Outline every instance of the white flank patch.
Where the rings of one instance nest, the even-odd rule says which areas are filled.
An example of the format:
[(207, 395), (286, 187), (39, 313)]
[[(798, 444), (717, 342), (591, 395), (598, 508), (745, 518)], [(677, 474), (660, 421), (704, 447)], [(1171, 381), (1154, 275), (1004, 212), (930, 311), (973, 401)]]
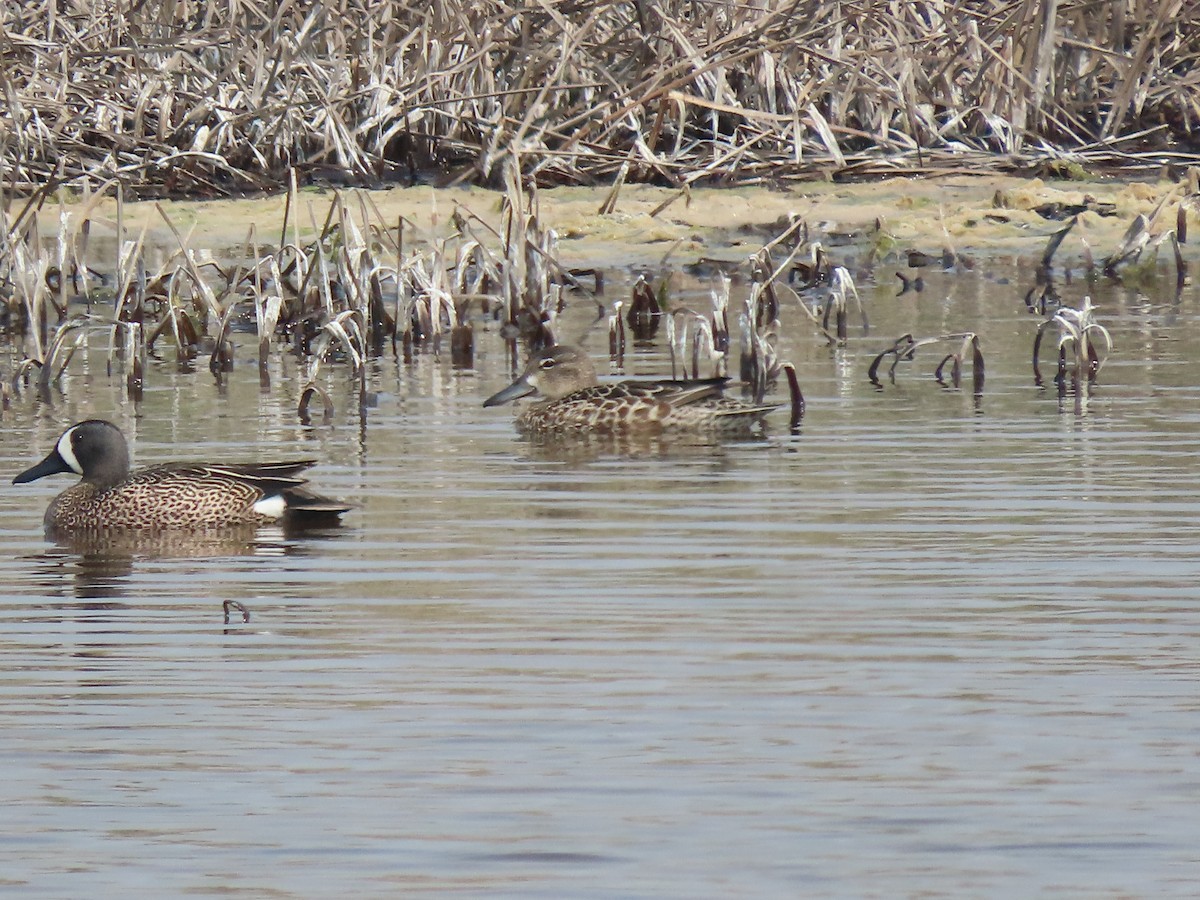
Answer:
[(56, 448), (57, 452), (72, 470), (78, 474), (83, 475), (83, 471), (71, 447), (71, 436), (76, 429), (72, 428), (67, 431), (61, 436)]
[(260, 515), (276, 519), (282, 517), (286, 508), (286, 501), (282, 494), (271, 495), (256, 502), (253, 506), (254, 512)]

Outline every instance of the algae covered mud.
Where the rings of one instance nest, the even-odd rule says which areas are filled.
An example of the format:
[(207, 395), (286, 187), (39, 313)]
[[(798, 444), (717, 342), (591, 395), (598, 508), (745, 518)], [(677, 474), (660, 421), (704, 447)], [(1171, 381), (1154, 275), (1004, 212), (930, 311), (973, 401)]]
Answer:
[[(1064, 181), (997, 175), (949, 175), (941, 177), (893, 177), (858, 183), (806, 182), (775, 190), (760, 187), (676, 189), (628, 184), (620, 189), (565, 187), (539, 191), (537, 197), (541, 219), (558, 234), (563, 262), (575, 266), (656, 266), (665, 269), (709, 259), (739, 263), (798, 218), (807, 221), (809, 238), (885, 264), (905, 263), (908, 250), (940, 253), (945, 248), (980, 256), (1040, 256), (1051, 235), (1074, 217), (1080, 218), (1077, 236), (1087, 243), (1097, 261), (1113, 250), (1136, 215), (1155, 213), (1154, 234), (1175, 229), (1178, 205), (1190, 210), (1200, 194), (1196, 181), (1114, 178)], [(147, 228), (150, 239), (165, 247), (175, 243), (166, 218), (188, 233), (191, 244), (222, 256), (252, 240), (271, 241), (281, 228), (288, 202), (286, 193), (258, 199), (165, 201), (124, 204), (125, 224), (132, 234)], [(379, 225), (388, 226), (402, 220), (412, 227), (411, 247), (455, 233), (454, 211), (461, 207), (498, 228), (505, 195), (493, 190), (466, 186), (454, 188), (411, 187), (363, 192)], [(303, 189), (302, 233), (314, 236), (328, 208), (334, 189)], [(112, 236), (116, 222), (116, 200), (104, 198), (94, 206), (97, 237)], [(1063, 257), (1077, 263), (1083, 259), (1082, 241), (1066, 243)], [(58, 225), (52, 215), (43, 215), (42, 231), (53, 233)], [(65, 211), (76, 218), (84, 203), (67, 203)]]

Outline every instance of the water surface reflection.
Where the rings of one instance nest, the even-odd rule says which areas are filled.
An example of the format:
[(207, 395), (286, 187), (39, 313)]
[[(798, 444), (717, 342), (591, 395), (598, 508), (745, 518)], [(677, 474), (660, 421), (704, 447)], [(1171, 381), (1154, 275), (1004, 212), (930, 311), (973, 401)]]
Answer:
[[(105, 414), (133, 436), (139, 464), (175, 459), (319, 456), (313, 486), (358, 504), (343, 528), (312, 536), (280, 532), (57, 544), (42, 539), (41, 513), (61, 483), (1, 492), (0, 721), (5, 747), (3, 882), (33, 895), (212, 893), (624, 897), (952, 894), (1190, 895), (1197, 878), (1198, 611), (1200, 494), (1194, 463), (1200, 420), (1194, 359), (1200, 336), (1194, 289), (1162, 302), (1121, 287), (1089, 287), (1118, 348), (1082, 407), (1032, 383), (1029, 356), (1034, 330), (1015, 270), (925, 274), (926, 291), (896, 297), (892, 281), (868, 290), (873, 332), (830, 351), (785, 307), (782, 355), (797, 365), (809, 410), (798, 435), (778, 421), (758, 440), (605, 439), (571, 442), (518, 437), (509, 411), (479, 406), (514, 375), (507, 351), (481, 327), (474, 370), (428, 354), (376, 361), (367, 373), (374, 405), (360, 412), (354, 388), (329, 375), (338, 414), (330, 427), (300, 425), (294, 413), (303, 381), (288, 358), (272, 360), (271, 392), (261, 393), (254, 367), (236, 368), (224, 386), (160, 363), (138, 407), (104, 373), (102, 357), (82, 360), (54, 407), (15, 402), (0, 438), (0, 459), (15, 474), (71, 420)], [(989, 371), (983, 399), (937, 386), (920, 355), (878, 391), (864, 377), (870, 361), (896, 334), (980, 332)], [(636, 347), (623, 375), (669, 371), (665, 349)], [(244, 602), (251, 622), (222, 623), (222, 601)]]

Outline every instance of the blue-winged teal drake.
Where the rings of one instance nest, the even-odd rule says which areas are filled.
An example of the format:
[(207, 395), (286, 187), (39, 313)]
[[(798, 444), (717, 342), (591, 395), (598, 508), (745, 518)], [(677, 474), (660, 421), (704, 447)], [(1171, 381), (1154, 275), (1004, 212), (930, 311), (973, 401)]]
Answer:
[(13, 484), (26, 483), (56, 473), (75, 472), (83, 479), (55, 497), (43, 518), (48, 531), (74, 531), (112, 529), (195, 529), (262, 524), (283, 519), (296, 524), (333, 522), (351, 507), (310, 492), (300, 473), (315, 464), (315, 460), (238, 464), (163, 464), (130, 471), (127, 442), (119, 429), (105, 420), (87, 420), (67, 428), (45, 459), (13, 478)]
[(747, 431), (775, 406), (746, 404), (722, 394), (727, 378), (680, 381), (628, 381), (600, 384), (590, 358), (581, 349), (567, 345), (555, 345), (535, 355), (521, 376), (510, 386), (488, 398), (483, 405), (488, 408), (537, 392), (543, 397), (519, 415), (516, 423), (522, 431), (536, 433), (571, 432), (609, 432), (691, 430)]

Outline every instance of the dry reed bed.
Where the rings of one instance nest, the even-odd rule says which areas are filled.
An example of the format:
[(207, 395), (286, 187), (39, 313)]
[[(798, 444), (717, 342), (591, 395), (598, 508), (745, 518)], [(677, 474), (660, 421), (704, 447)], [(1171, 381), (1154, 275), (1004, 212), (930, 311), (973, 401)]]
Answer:
[(541, 184), (638, 179), (679, 186), (920, 170), (977, 170), (1047, 164), (1154, 167), (1185, 159), (1200, 110), (1200, 28), (1200, 0), (887, 0), (716, 2), (705, 0), (517, 4), (454, 0), (420, 4), (342, 0), (307, 3), (98, 0), (73, 4), (34, 0), (0, 7), (0, 70), (4, 99), (0, 112), (0, 175), (10, 190), (28, 192), (48, 185), (119, 182), (138, 196), (224, 193), (282, 186), (290, 169), (362, 183), (436, 170), (442, 179), (503, 183), (505, 161), (519, 156), (523, 172)]

